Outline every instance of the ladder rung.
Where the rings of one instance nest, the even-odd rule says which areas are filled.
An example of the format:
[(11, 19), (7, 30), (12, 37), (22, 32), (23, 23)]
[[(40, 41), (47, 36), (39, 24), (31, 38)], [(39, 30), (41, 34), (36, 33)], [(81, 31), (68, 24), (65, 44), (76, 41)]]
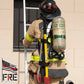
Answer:
[(31, 24), (26, 24), (26, 26), (29, 26)]
[(35, 7), (25, 7), (25, 9), (32, 9), (39, 10), (39, 8)]

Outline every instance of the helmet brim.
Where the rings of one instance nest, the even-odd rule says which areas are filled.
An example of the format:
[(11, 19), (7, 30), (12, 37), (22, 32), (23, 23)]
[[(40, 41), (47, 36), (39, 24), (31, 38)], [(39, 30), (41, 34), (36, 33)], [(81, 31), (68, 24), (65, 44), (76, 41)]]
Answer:
[(58, 16), (62, 15), (61, 14), (61, 11), (57, 6), (56, 12), (52, 14), (47, 13), (42, 10), (41, 9), (41, 14), (46, 18), (44, 19), (51, 20), (55, 17)]

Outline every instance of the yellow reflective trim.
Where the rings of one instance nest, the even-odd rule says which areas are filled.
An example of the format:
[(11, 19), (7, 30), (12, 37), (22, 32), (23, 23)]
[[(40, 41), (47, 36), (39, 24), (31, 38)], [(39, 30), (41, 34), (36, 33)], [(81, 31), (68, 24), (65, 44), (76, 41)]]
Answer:
[(48, 38), (48, 42), (51, 43), (51, 38)]
[(48, 59), (48, 61), (59, 61), (59, 59), (55, 58), (51, 58), (53, 59)]
[(31, 56), (31, 61), (39, 61), (40, 59), (40, 57), (38, 56)]
[(26, 37), (28, 41), (32, 42), (34, 39), (33, 40), (30, 36), (29, 38), (28, 32), (26, 32)]
[(41, 42), (41, 39), (39, 39), (39, 42)]
[(65, 58), (61, 60), (60, 60), (57, 58), (51, 58), (53, 59), (48, 59), (48, 61), (62, 61), (66, 63), (66, 62)]
[[(40, 57), (38, 56), (31, 56), (31, 61), (39, 61), (40, 59)], [(48, 61), (62, 61), (66, 63), (65, 57), (63, 60), (59, 60), (58, 58), (51, 58), (53, 59), (48, 59)]]
[[(51, 38), (48, 38), (48, 42), (51, 43)], [(39, 42), (41, 42), (41, 39), (39, 39)]]
[(62, 59), (64, 60), (60, 60), (62, 61), (66, 63), (67, 63), (66, 60), (67, 59)]

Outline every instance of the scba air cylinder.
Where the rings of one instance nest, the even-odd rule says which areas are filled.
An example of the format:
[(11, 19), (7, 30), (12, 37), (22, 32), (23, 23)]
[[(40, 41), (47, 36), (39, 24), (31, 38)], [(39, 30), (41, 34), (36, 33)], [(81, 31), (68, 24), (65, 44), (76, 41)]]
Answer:
[(57, 52), (63, 52), (65, 50), (66, 46), (66, 37), (65, 26), (65, 22), (64, 18), (63, 18), (59, 16), (57, 17), (55, 17), (52, 22), (52, 27), (53, 31), (52, 29), (53, 33), (53, 49)]

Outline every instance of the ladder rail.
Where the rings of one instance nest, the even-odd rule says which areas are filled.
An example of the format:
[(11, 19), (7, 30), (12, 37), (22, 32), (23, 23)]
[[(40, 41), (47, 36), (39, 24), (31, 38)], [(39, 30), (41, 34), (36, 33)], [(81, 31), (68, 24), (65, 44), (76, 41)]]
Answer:
[(26, 12), (25, 7), (26, 3), (25, 5), (26, 1), (24, 0), (23, 1), (23, 9), (24, 15), (23, 13), (24, 21), (24, 38), (26, 34)]
[[(25, 57), (24, 56), (25, 60), (25, 63), (24, 61), (25, 67), (25, 84), (28, 84), (28, 77), (27, 73), (28, 69), (27, 64), (27, 51), (26, 47), (24, 47), (24, 51)], [(26, 34), (26, 8), (25, 10), (26, 4), (26, 0), (23, 0), (23, 11), (24, 15), (23, 13), (24, 21), (24, 38)]]
[(29, 9), (38, 10), (40, 9), (37, 7), (25, 7), (25, 9)]

